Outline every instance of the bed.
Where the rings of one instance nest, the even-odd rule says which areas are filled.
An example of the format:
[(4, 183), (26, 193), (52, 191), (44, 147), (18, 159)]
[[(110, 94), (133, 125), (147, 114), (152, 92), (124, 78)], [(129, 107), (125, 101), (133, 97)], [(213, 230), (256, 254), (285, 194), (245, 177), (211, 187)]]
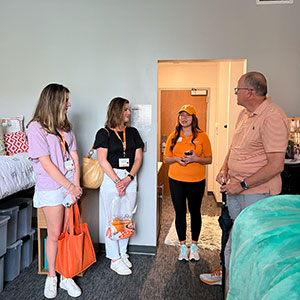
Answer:
[(9, 156), (8, 155), (0, 156), (0, 199), (2, 199), (20, 191), (29, 189), (35, 185), (35, 176), (33, 170), (32, 162), (28, 158), (28, 153), (24, 152), (25, 153), (20, 153)]
[(35, 184), (35, 177), (32, 163), (29, 159), (28, 152), (28, 145), (24, 125), (24, 116), (18, 116), (11, 118), (1, 118), (0, 121), (0, 199), (6, 198), (16, 193), (32, 188)]

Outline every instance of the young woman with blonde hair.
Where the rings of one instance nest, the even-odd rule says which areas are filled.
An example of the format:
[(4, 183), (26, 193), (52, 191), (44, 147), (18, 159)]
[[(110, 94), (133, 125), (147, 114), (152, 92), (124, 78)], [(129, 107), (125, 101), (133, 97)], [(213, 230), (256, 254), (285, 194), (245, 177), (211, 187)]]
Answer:
[[(48, 275), (45, 282), (44, 295), (47, 298), (55, 298), (57, 294), (57, 280), (55, 268), (57, 249), (57, 240), (62, 231), (68, 216), (68, 206), (78, 200), (82, 194), (82, 190), (80, 186), (80, 168), (75, 137), (72, 130), (72, 126), (67, 117), (67, 113), (68, 109), (71, 105), (69, 101), (69, 90), (62, 85), (53, 83), (45, 87), (41, 93), (33, 118), (28, 125), (29, 158), (33, 161), (33, 166), (36, 176), (36, 183), (33, 201), (34, 207), (42, 209), (45, 216), (47, 227), (47, 234), (46, 251), (48, 267)], [(77, 297), (81, 295), (81, 290), (71, 278), (65, 278), (61, 276), (60, 283), (61, 288), (67, 290), (68, 294), (73, 297)]]

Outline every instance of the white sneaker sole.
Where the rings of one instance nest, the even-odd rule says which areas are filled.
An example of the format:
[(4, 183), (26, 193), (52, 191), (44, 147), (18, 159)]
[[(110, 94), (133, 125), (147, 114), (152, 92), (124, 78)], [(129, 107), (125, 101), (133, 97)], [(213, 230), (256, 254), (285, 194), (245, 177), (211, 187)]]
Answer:
[(54, 298), (57, 296), (57, 292), (55, 295), (47, 295), (44, 293), (45, 298), (49, 299), (53, 299)]
[(208, 285), (222, 285), (222, 281), (220, 280), (211, 281), (207, 281), (203, 279), (200, 278), (200, 280), (204, 283)]
[(111, 269), (117, 273), (117, 274), (122, 275), (128, 275), (132, 274), (132, 272), (129, 268), (129, 271), (122, 272), (118, 270), (118, 269), (111, 266)]
[(188, 257), (181, 257), (183, 258), (178, 258), (179, 261), (184, 261), (182, 260), (189, 261)]
[(199, 257), (197, 258), (193, 256), (190, 256), (189, 260), (191, 261), (195, 260), (193, 261), (198, 261), (201, 259)]
[(67, 288), (60, 284), (59, 287), (62, 289), (67, 291), (69, 296), (76, 298), (77, 297), (81, 296), (82, 292), (81, 294), (81, 290), (80, 293), (78, 292), (73, 293), (68, 290)]

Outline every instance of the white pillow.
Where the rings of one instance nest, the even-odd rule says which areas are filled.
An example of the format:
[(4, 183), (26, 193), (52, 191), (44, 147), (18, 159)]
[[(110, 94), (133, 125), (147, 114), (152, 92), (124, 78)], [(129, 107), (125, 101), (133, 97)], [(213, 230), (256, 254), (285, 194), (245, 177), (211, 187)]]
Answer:
[(24, 131), (24, 116), (22, 115), (20, 116), (13, 117), (7, 118), (2, 118), (2, 125), (4, 129), (4, 134), (9, 134), (14, 132), (23, 131)]
[(2, 125), (2, 119), (0, 119), (0, 156), (2, 155), (6, 155), (5, 147), (4, 134), (4, 129)]

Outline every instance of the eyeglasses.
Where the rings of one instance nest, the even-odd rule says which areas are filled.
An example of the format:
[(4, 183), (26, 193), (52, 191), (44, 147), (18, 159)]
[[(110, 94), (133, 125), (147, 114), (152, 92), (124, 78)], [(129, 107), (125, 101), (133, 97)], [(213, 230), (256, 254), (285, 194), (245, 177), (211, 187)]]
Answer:
[(248, 88), (244, 87), (246, 88), (234, 88), (234, 92), (236, 95), (238, 91), (241, 90), (255, 90), (252, 88)]

